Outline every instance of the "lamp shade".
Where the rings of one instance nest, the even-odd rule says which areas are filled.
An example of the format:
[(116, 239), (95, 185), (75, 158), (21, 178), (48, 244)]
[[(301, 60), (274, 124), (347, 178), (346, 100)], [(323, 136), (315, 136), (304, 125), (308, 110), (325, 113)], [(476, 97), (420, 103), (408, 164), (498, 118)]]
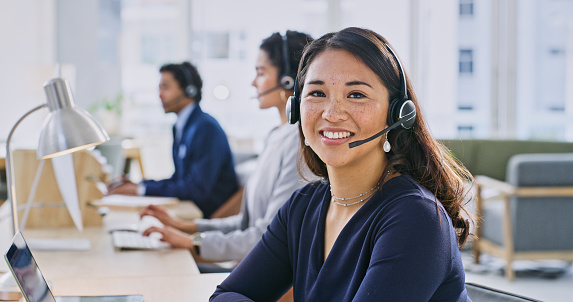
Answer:
[(72, 96), (71, 90), (67, 81), (60, 78), (55, 78), (44, 84), (44, 88), (47, 98), (47, 102), (50, 112), (43, 125), (41, 130), (37, 154), (39, 159), (49, 158), (76, 151), (98, 145), (110, 140), (109, 136), (101, 124), (94, 119), (89, 113), (75, 105)]

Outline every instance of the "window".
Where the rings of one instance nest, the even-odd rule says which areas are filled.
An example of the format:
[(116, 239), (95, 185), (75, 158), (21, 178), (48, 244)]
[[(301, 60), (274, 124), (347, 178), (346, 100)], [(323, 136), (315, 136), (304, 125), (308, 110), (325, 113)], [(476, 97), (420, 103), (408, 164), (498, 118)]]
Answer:
[(469, 17), (473, 16), (474, 12), (473, 0), (460, 0), (459, 5), (459, 14), (460, 16)]
[(458, 128), (458, 136), (461, 138), (471, 138), (473, 137), (474, 127), (475, 126), (469, 125), (459, 125)]
[(458, 106), (458, 110), (462, 110), (469, 111), (473, 110), (473, 106), (471, 105), (463, 104), (459, 104)]
[(98, 26), (97, 36), (98, 42), (98, 56), (101, 63), (112, 65), (116, 65), (118, 60), (117, 56), (119, 47), (119, 33), (121, 30), (121, 25), (120, 21), (121, 15), (121, 2), (118, 0), (101, 0), (99, 3)]
[(229, 44), (230, 37), (229, 32), (209, 32), (206, 37), (206, 44), (207, 48), (206, 51), (208, 58), (217, 59), (225, 59), (229, 58)]
[(466, 74), (471, 75), (473, 72), (473, 50), (469, 49), (460, 49), (459, 56), (459, 74)]
[(563, 49), (555, 48), (551, 48), (553, 49), (549, 49), (551, 50), (549, 51), (552, 56), (556, 56), (565, 55), (565, 50)]
[(146, 64), (162, 64), (168, 61), (173, 57), (174, 41), (174, 37), (166, 35), (148, 35), (146, 34), (141, 36), (141, 63)]

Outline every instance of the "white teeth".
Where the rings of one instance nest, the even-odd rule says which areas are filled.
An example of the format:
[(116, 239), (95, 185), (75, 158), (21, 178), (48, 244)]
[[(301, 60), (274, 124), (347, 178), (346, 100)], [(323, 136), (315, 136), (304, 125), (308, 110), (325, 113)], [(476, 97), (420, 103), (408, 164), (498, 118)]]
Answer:
[(349, 137), (352, 134), (349, 132), (336, 132), (324, 131), (323, 134), (326, 137), (330, 139), (341, 139)]

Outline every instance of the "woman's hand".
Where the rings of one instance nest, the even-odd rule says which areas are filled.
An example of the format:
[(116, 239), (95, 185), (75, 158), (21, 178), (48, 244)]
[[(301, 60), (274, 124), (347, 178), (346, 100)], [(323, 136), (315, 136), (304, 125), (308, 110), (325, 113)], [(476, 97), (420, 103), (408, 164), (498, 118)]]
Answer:
[(163, 225), (172, 227), (178, 230), (191, 234), (197, 232), (197, 227), (195, 223), (191, 221), (184, 221), (174, 218), (163, 208), (156, 205), (149, 205), (140, 212), (140, 218), (143, 218), (145, 216), (152, 216), (158, 219)]
[(176, 248), (184, 248), (192, 250), (193, 246), (192, 242), (188, 234), (182, 232), (174, 228), (168, 226), (162, 227), (155, 227), (155, 226), (147, 229), (143, 232), (142, 236), (148, 236), (152, 233), (156, 232), (162, 234), (162, 238), (160, 240), (168, 243), (171, 247)]
[(176, 219), (170, 216), (165, 209), (156, 205), (148, 205), (147, 207), (143, 209), (140, 213), (140, 219), (141, 219), (145, 216), (152, 216), (158, 219), (163, 225), (168, 226), (170, 226), (179, 229), (178, 227), (179, 221)]

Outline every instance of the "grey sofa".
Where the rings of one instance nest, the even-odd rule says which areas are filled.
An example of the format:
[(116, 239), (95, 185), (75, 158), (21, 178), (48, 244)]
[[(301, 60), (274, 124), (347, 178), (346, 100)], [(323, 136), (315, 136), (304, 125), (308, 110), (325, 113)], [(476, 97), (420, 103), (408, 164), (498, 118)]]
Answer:
[(474, 175), (485, 175), (498, 180), (502, 181), (506, 180), (507, 165), (510, 158), (514, 155), (520, 154), (543, 153), (573, 153), (573, 142), (567, 142), (520, 140), (479, 140), (469, 139), (465, 140), (455, 139), (449, 140), (440, 140), (451, 152), (453, 156), (460, 160), (469, 171)]

